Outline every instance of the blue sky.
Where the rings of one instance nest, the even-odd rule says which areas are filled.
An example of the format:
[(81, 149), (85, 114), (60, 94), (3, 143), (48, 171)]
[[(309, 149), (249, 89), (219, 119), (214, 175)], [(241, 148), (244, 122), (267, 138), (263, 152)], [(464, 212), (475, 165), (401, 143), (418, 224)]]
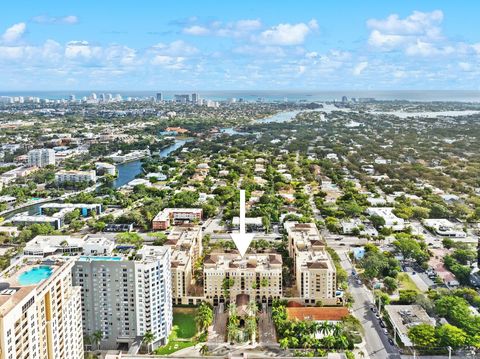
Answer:
[(355, 90), (410, 89), (478, 89), (480, 49), (480, 28), (478, 24), (480, 1), (347, 0), (332, 2), (298, 0), (294, 1), (251, 0), (235, 1), (152, 1), (140, 0), (124, 2), (105, 1), (35, 1), (17, 0), (3, 3), (0, 15), (0, 90), (88, 90), (92, 89), (119, 90), (173, 90), (282, 89)]

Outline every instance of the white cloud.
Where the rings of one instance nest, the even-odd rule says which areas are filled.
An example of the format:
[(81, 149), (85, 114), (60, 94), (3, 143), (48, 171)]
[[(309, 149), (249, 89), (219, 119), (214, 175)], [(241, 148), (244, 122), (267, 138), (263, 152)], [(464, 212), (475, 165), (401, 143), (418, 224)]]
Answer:
[(15, 42), (21, 38), (25, 32), (26, 30), (26, 23), (22, 22), (13, 25), (4, 32), (2, 36), (2, 40), (6, 43), (11, 43)]
[(198, 49), (195, 47), (181, 40), (177, 40), (170, 43), (169, 44), (159, 43), (153, 46), (152, 49), (156, 54), (172, 56), (190, 56), (198, 53)]
[(32, 18), (32, 22), (33, 21), (40, 24), (63, 24), (70, 25), (78, 23), (79, 21), (78, 17), (74, 15), (60, 16), (59, 17), (44, 15), (40, 15)]
[(472, 69), (472, 65), (470, 63), (464, 62), (459, 62), (458, 64), (461, 70), (467, 72), (471, 71)]
[(429, 12), (425, 12), (415, 11), (410, 15), (402, 19), (396, 14), (389, 15), (386, 19), (368, 19), (367, 26), (371, 31), (368, 42), (374, 48), (387, 51), (397, 49), (405, 50), (408, 55), (413, 55), (428, 56), (432, 54), (445, 53), (446, 49), (437, 49), (439, 43), (445, 40), (442, 35), (441, 30), (441, 24), (443, 20), (443, 12), (439, 10)]
[(205, 35), (224, 37), (240, 37), (245, 36), (252, 32), (261, 28), (262, 24), (260, 20), (256, 19), (244, 19), (233, 22), (224, 23), (220, 21), (214, 21), (204, 25), (193, 24), (186, 27), (181, 30), (184, 34), (196, 36), (207, 36)]
[(258, 40), (261, 43), (267, 45), (278, 45), (283, 46), (298, 45), (303, 44), (308, 34), (313, 30), (319, 29), (316, 20), (312, 20), (307, 24), (303, 23), (291, 24), (287, 23), (274, 26), (269, 29), (264, 31), (259, 35)]
[(102, 53), (102, 49), (98, 46), (94, 46), (90, 45), (87, 41), (72, 41), (66, 44), (65, 51), (65, 56), (67, 59), (78, 60), (90, 60), (94, 58), (99, 58)]
[(193, 25), (183, 29), (183, 33), (190, 35), (199, 36), (207, 35), (210, 33), (209, 29), (208, 29), (205, 27), (197, 25)]
[(358, 63), (353, 69), (353, 75), (357, 76), (361, 75), (364, 70), (368, 67), (368, 62), (366, 61), (365, 61)]

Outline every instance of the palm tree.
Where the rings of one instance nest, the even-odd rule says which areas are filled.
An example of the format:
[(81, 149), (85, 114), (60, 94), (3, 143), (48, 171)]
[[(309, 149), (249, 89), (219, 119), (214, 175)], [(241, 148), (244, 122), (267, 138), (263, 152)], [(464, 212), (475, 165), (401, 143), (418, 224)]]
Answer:
[(205, 344), (203, 344), (200, 348), (200, 353), (202, 356), (206, 356), (208, 354), (209, 350), (208, 346)]
[(91, 337), (92, 340), (95, 344), (98, 351), (100, 343), (103, 338), (103, 332), (98, 330), (94, 332)]
[(245, 324), (247, 333), (250, 335), (252, 344), (254, 344), (255, 343), (257, 327), (256, 317), (252, 316), (254, 317), (250, 317), (247, 319)]
[(336, 341), (335, 337), (334, 337), (330, 335), (326, 335), (322, 340), (322, 341), (324, 345), (327, 349), (330, 349), (334, 347)]
[(147, 346), (147, 352), (151, 353), (150, 346), (153, 342), (155, 340), (155, 336), (151, 331), (147, 331), (143, 336), (143, 341)]
[(335, 337), (339, 337), (342, 334), (343, 330), (341, 326), (338, 323), (331, 326), (332, 331), (332, 335)]
[(205, 331), (212, 323), (213, 321), (213, 311), (211, 307), (207, 303), (203, 302), (202, 302), (199, 307), (196, 314), (195, 319), (196, 323), (198, 327), (201, 332)]
[(319, 329), (319, 332), (325, 336), (329, 334), (332, 330), (332, 326), (328, 321), (325, 321), (321, 322), (318, 329)]
[(257, 315), (258, 311), (258, 307), (256, 302), (252, 300), (248, 303), (247, 310), (250, 316), (255, 317)]
[(336, 342), (335, 346), (340, 349), (344, 349), (342, 350), (348, 349), (349, 345), (349, 342), (346, 336), (344, 335), (339, 335), (336, 340)]
[(239, 333), (238, 325), (235, 323), (231, 321), (230, 321), (227, 327), (228, 335), (229, 342), (233, 343), (237, 338)]

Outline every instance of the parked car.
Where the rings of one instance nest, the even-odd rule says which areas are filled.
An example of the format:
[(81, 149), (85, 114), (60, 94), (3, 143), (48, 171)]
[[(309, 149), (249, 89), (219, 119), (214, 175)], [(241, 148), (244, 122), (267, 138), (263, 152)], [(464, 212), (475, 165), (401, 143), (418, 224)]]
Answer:
[(395, 344), (392, 338), (388, 338), (388, 343), (389, 341), (390, 345), (394, 346)]
[(383, 330), (383, 331), (385, 335), (388, 335), (388, 331), (385, 327)]

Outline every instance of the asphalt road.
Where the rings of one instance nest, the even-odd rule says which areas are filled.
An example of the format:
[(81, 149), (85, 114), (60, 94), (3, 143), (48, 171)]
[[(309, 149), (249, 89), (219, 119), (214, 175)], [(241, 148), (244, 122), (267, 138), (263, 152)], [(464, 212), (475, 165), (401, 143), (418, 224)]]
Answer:
[(370, 309), (372, 302), (372, 295), (368, 289), (363, 285), (358, 285), (351, 275), (352, 266), (345, 252), (341, 254), (342, 266), (349, 274), (349, 288), (354, 300), (353, 313), (361, 322), (364, 328), (366, 344), (366, 349), (370, 358), (373, 359), (400, 359), (401, 357), (396, 347), (391, 345), (388, 341), (388, 337), (384, 333), (382, 328), (381, 328), (378, 320)]

